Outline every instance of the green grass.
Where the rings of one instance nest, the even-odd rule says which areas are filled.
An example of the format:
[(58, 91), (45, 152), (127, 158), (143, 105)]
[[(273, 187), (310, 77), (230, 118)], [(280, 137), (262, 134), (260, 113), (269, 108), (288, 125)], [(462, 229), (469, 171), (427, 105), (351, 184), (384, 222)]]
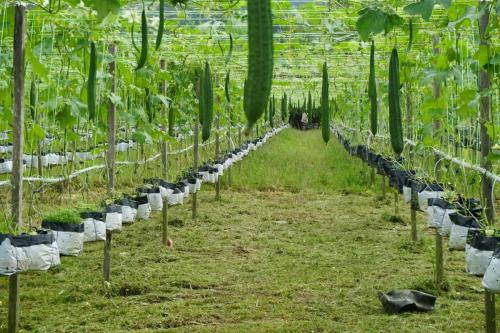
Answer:
[[(174, 242), (174, 251), (161, 246), (160, 214), (155, 214), (150, 221), (137, 222), (113, 237), (111, 285), (106, 287), (101, 280), (103, 243), (86, 244), (84, 252), (79, 258), (63, 257), (61, 267), (47, 272), (22, 274), (21, 280), (22, 332), (361, 332), (481, 332), (483, 323), (483, 295), (480, 279), (468, 276), (464, 271), (463, 251), (444, 252), (448, 292), (439, 295), (436, 312), (395, 315), (384, 314), (376, 293), (399, 288), (416, 288), (433, 292), (433, 232), (427, 230), (423, 217), (419, 214), (419, 236), (422, 240), (415, 244), (410, 241), (409, 223), (393, 223), (386, 218), (393, 214), (392, 203), (377, 198), (374, 190), (367, 190), (367, 170), (356, 160), (349, 158), (337, 143), (321, 144), (320, 131), (302, 132), (287, 130), (242, 163), (241, 173), (237, 165), (232, 171), (234, 190), (223, 189), (221, 203), (214, 200), (213, 186), (205, 185), (199, 196), (199, 220), (191, 221), (189, 203), (169, 210), (170, 220), (169, 236)], [(0, 278), (0, 318), (7, 318), (7, 278)], [(409, 207), (400, 205), (403, 220), (408, 220)], [(6, 320), (1, 319), (0, 332), (6, 328)]]
[(333, 139), (328, 145), (324, 144), (319, 131), (301, 131), (293, 129), (289, 129), (279, 135), (279, 138), (271, 145), (266, 145), (256, 154), (250, 155), (242, 166), (242, 172), (246, 176), (237, 179), (235, 183), (238, 187), (262, 190), (267, 189), (277, 189), (295, 192), (305, 190), (313, 192), (351, 191), (358, 192), (366, 192), (369, 181), (368, 170), (358, 163), (353, 163), (354, 159), (343, 151), (339, 143)]

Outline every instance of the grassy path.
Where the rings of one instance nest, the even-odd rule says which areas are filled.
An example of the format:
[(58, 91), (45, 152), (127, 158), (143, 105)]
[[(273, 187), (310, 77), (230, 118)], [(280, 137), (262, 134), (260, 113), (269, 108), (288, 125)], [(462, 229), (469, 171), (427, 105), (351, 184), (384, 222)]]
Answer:
[[(214, 201), (214, 191), (207, 185), (201, 193), (199, 221), (190, 221), (189, 205), (172, 209), (170, 235), (174, 242), (174, 252), (160, 246), (160, 216), (156, 215), (150, 221), (136, 223), (114, 238), (111, 287), (103, 287), (101, 281), (102, 243), (86, 245), (83, 256), (76, 258), (62, 258), (62, 267), (48, 272), (23, 274), (22, 279), (22, 330), (26, 332), (346, 332), (480, 332), (482, 328), (482, 292), (479, 279), (468, 277), (463, 271), (463, 252), (446, 253), (446, 267), (451, 290), (439, 297), (437, 311), (433, 313), (390, 316), (383, 313), (376, 292), (400, 288), (417, 288), (432, 291), (432, 234), (427, 232), (422, 218), (420, 224), (423, 241), (415, 245), (409, 242), (409, 226), (388, 221), (393, 205), (377, 199), (377, 193), (368, 189), (368, 171), (357, 161), (348, 156), (337, 143), (323, 144), (318, 131), (308, 133), (287, 130), (244, 161), (239, 172), (237, 166), (233, 172), (233, 190), (224, 189), (221, 203)], [(5, 330), (7, 278), (0, 278), (0, 331)], [(407, 207), (401, 207), (406, 219)]]

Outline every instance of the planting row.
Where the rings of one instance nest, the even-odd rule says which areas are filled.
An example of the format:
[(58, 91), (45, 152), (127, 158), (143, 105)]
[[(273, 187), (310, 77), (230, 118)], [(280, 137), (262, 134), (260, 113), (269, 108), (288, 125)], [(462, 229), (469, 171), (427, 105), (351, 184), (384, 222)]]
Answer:
[(262, 146), (270, 138), (286, 127), (279, 127), (256, 139), (248, 142), (239, 148), (227, 153), (221, 159), (206, 162), (196, 170), (188, 170), (174, 183), (159, 178), (145, 179), (145, 185), (137, 189), (137, 193), (133, 195), (127, 195), (105, 206), (102, 211), (86, 211), (78, 213), (66, 209), (54, 214), (46, 216), (42, 222), (41, 227), (36, 233), (16, 235), (6, 234), (0, 234), (0, 275), (11, 275), (15, 273), (36, 270), (46, 270), (52, 267), (60, 265), (59, 255), (77, 256), (81, 254), (84, 242), (99, 241), (106, 241), (106, 232), (120, 232), (123, 225), (133, 223), (137, 220), (145, 220), (149, 219), (151, 212), (162, 210), (165, 203), (171, 206), (182, 205), (186, 198), (200, 190), (203, 182), (216, 183), (223, 174), (228, 169), (235, 163), (240, 161), (251, 152)]
[(413, 210), (419, 210), (427, 213), (428, 224), (429, 228), (435, 228), (440, 235), (448, 238), (448, 246), (450, 250), (465, 250), (465, 269), (470, 275), (483, 277), (482, 283), (485, 288), (493, 292), (500, 292), (500, 235), (493, 227), (489, 225), (484, 213), (484, 209), (478, 199), (472, 198), (466, 198), (454, 191), (452, 185), (431, 181), (417, 177), (417, 171), (402, 168), (403, 161), (392, 159), (374, 152), (366, 145), (354, 145), (339, 132), (336, 133), (338, 138), (350, 155), (358, 157), (369, 166), (375, 169), (377, 173), (389, 179), (389, 185), (403, 195), (405, 203), (410, 203)]

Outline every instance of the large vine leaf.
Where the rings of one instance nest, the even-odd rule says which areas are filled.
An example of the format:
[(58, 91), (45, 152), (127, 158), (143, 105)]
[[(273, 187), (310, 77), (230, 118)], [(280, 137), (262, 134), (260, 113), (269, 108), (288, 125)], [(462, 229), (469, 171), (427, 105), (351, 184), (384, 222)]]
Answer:
[(420, 1), (408, 5), (404, 7), (404, 11), (410, 15), (418, 16), (419, 14), (426, 22), (430, 19), (435, 5), (440, 3), (443, 7), (448, 8), (451, 4), (451, 0), (420, 0)]
[(381, 9), (377, 7), (366, 7), (359, 12), (360, 16), (356, 23), (356, 28), (362, 40), (367, 41), (371, 35), (375, 35), (384, 31), (388, 21), (388, 15)]
[(356, 28), (362, 40), (366, 41), (372, 36), (383, 32), (387, 33), (391, 31), (394, 27), (402, 25), (405, 21), (400, 16), (392, 12), (387, 11), (377, 6), (368, 6), (359, 11), (359, 17), (356, 23)]

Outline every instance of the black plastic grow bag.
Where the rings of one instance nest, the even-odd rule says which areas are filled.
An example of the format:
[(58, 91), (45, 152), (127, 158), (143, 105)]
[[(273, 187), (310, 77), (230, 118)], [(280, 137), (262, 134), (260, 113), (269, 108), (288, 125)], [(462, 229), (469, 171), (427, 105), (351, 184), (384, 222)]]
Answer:
[(44, 220), (42, 222), (42, 228), (48, 229), (53, 231), (72, 232), (79, 233), (83, 233), (84, 231), (84, 224), (82, 223), (77, 224), (69, 223), (64, 223), (52, 222)]
[(392, 314), (404, 312), (427, 311), (433, 311), (437, 297), (436, 296), (419, 291), (413, 290), (395, 290), (388, 293), (379, 293), (379, 299), (381, 302), (385, 311)]
[(18, 236), (9, 236), (11, 240), (12, 245), (16, 247), (27, 247), (37, 245), (45, 245), (54, 243), (54, 235), (51, 231), (47, 230), (39, 230), (36, 235), (22, 234)]

